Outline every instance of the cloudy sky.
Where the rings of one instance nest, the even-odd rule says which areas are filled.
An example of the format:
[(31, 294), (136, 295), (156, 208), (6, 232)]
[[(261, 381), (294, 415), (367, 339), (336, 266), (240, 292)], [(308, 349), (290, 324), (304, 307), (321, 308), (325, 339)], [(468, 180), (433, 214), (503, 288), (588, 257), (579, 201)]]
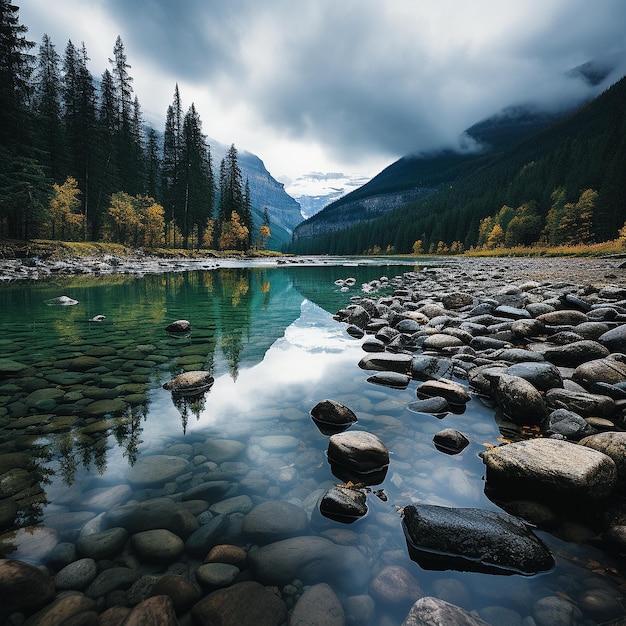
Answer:
[(274, 177), (287, 182), (308, 173), (372, 176), (404, 154), (455, 144), (463, 129), (511, 104), (536, 100), (556, 106), (565, 100), (587, 96), (583, 82), (564, 78), (564, 71), (595, 58), (626, 49), (626, 1), (620, 0), (258, 0), (16, 0), (30, 39), (38, 43), (46, 32), (62, 56), (67, 41), (86, 44), (92, 75), (99, 77), (108, 66), (116, 36), (121, 35), (145, 119), (162, 130), (166, 111), (178, 82), (185, 110), (194, 101), (207, 136), (258, 154)]

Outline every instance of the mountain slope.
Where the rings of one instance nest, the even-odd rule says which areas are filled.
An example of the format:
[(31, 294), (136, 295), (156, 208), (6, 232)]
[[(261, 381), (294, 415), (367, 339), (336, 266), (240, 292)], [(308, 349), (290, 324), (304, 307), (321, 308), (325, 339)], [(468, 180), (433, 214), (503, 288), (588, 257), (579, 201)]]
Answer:
[(594, 230), (599, 240), (614, 237), (626, 218), (622, 203), (626, 193), (626, 99), (626, 78), (622, 80), (576, 112), (519, 143), (504, 149), (476, 156), (465, 164), (458, 159), (447, 171), (456, 177), (437, 191), (388, 213), (381, 219), (345, 230), (327, 233), (312, 240), (299, 237), (307, 222), (296, 229), (297, 240), (293, 250), (301, 252), (360, 253), (375, 246), (393, 245), (397, 252), (409, 252), (414, 241), (421, 239), (428, 249), (429, 243), (460, 241), (467, 246), (476, 244), (480, 220), (495, 213), (505, 204), (515, 207), (531, 201), (543, 219), (551, 206), (551, 192), (559, 187), (565, 188), (568, 202), (575, 202), (582, 190), (592, 188), (599, 192), (599, 200), (594, 215)]

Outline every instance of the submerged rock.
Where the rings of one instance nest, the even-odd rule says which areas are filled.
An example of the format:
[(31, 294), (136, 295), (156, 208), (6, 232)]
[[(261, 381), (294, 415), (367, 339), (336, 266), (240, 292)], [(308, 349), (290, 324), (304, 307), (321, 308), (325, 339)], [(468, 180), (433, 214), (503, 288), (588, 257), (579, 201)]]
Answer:
[(324, 494), (320, 501), (319, 506), (320, 512), (326, 517), (338, 521), (350, 523), (363, 516), (367, 513), (366, 496), (365, 492), (359, 489), (340, 485), (335, 485)]
[(403, 525), (410, 557), (426, 569), (452, 569), (501, 574), (520, 574), (531, 575), (549, 570), (555, 565), (551, 553), (526, 525), (508, 514), (473, 508), (452, 508), (433, 505), (410, 505), (402, 509)]
[(328, 457), (329, 461), (345, 467), (359, 473), (368, 473), (380, 470), (389, 465), (389, 452), (384, 443), (374, 434), (363, 431), (353, 431), (331, 435), (328, 446)]
[(175, 394), (182, 395), (194, 395), (203, 393), (210, 389), (214, 382), (214, 378), (209, 372), (200, 370), (195, 370), (182, 373), (178, 375), (169, 381), (163, 384), (163, 388), (170, 391)]
[(357, 417), (353, 411), (348, 407), (334, 400), (327, 399), (319, 402), (311, 409), (311, 417), (323, 434), (334, 434), (340, 432), (349, 428), (352, 424), (357, 422)]
[(468, 626), (490, 626), (487, 622), (455, 605), (438, 598), (427, 596), (419, 599), (412, 607), (401, 626), (437, 626), (441, 625)]

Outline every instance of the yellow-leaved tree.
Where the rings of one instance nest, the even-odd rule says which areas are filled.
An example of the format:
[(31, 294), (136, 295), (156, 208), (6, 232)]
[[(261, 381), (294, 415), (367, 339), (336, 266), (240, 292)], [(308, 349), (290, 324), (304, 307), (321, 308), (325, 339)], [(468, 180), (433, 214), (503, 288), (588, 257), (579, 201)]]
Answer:
[(231, 211), (231, 220), (225, 221), (222, 225), (222, 230), (219, 238), (218, 245), (219, 249), (224, 250), (230, 250), (245, 249), (248, 238), (249, 232), (248, 228), (242, 223), (239, 214), (235, 211)]
[(47, 228), (51, 239), (75, 240), (81, 238), (83, 230), (84, 216), (79, 211), (81, 203), (79, 197), (81, 193), (76, 180), (72, 177), (68, 177), (62, 185), (53, 184), (53, 195), (49, 205), (49, 218), (47, 224)]

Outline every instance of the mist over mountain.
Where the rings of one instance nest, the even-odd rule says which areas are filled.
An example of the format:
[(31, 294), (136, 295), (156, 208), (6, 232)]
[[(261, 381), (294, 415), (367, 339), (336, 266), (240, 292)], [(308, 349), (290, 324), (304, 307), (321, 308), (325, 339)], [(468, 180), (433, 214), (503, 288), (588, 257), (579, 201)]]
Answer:
[(583, 85), (584, 89), (569, 101), (520, 103), (512, 105), (473, 125), (460, 135), (456, 146), (428, 152), (417, 152), (406, 155), (390, 165), (362, 186), (338, 198), (329, 196), (330, 203), (317, 213), (311, 216), (295, 228), (294, 239), (306, 239), (378, 219), (385, 213), (410, 202), (416, 201), (451, 184), (480, 166), (483, 157), (504, 150), (549, 127), (572, 113), (626, 73), (626, 50), (622, 50), (571, 69), (565, 73), (568, 78)]

